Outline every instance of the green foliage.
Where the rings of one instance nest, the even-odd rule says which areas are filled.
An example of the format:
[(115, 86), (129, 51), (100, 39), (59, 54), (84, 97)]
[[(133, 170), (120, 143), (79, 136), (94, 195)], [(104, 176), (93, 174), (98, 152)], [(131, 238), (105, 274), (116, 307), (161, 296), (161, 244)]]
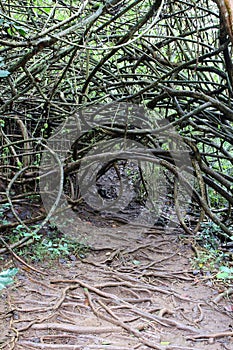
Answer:
[(229, 254), (223, 252), (220, 247), (220, 241), (218, 238), (218, 234), (221, 229), (215, 223), (211, 222), (205, 222), (201, 224), (202, 230), (196, 239), (197, 243), (203, 248), (201, 250), (197, 249), (198, 253), (197, 256), (192, 259), (191, 262), (194, 268), (209, 274), (214, 277), (221, 280), (227, 280), (233, 278), (233, 268), (228, 266)]
[(26, 28), (25, 28), (21, 25), (15, 22), (17, 21), (11, 21), (4, 19), (0, 19), (0, 24), (2, 31), (6, 32), (8, 36), (13, 37), (18, 35), (24, 37), (26, 37), (27, 32)]
[(40, 240), (41, 236), (40, 234), (34, 232), (34, 231), (37, 227), (36, 225), (34, 226), (30, 226), (31, 232), (26, 231), (24, 226), (20, 224), (16, 228), (12, 230), (13, 234), (11, 237), (12, 243), (16, 241), (16, 243), (19, 239), (27, 237), (31, 237), (34, 241)]
[(8, 285), (12, 284), (14, 281), (13, 282), (13, 277), (17, 274), (18, 270), (17, 268), (12, 268), (14, 269), (9, 269), (1, 272), (0, 275), (0, 291)]
[[(9, 71), (0, 69), (0, 78), (4, 78), (8, 76), (10, 73)], [(3, 59), (3, 57), (0, 57), (0, 66), (1, 68), (4, 64)], [(2, 124), (1, 122), (1, 125), (2, 126), (5, 126), (3, 125)]]
[[(9, 158), (8, 158), (10, 154), (9, 148), (8, 147), (4, 147), (3, 149), (2, 147), (1, 154), (1, 164), (4, 165), (8, 165), (9, 163)], [(0, 120), (0, 128), (5, 126), (5, 121), (1, 119)]]
[(44, 123), (42, 128), (41, 129), (41, 134), (45, 139), (48, 135), (47, 134), (48, 127), (48, 123)]
[[(206, 135), (209, 131), (204, 127), (201, 129), (203, 133), (200, 137), (200, 133), (189, 125), (184, 129), (186, 130), (181, 133), (183, 136), (188, 135), (192, 138), (199, 138), (197, 145), (199, 151), (203, 162), (211, 172), (208, 177), (210, 181), (206, 187), (208, 200), (208, 203), (211, 209), (215, 209), (219, 210), (228, 207), (228, 199), (224, 195), (224, 191), (229, 194), (229, 186), (232, 192), (233, 187), (228, 185), (228, 187), (220, 180), (219, 175), (226, 179), (230, 183), (233, 176), (233, 170), (231, 160), (226, 156), (232, 154), (232, 144), (224, 139), (224, 135), (225, 129), (222, 124), (216, 122), (215, 126), (217, 131), (216, 134), (217, 136), (219, 132), (219, 136), (213, 137), (209, 139), (209, 134), (207, 138)], [(215, 185), (219, 186), (223, 190), (222, 194)], [(222, 220), (222, 214), (217, 214), (220, 220)], [(198, 185), (195, 189), (199, 190)]]
[(14, 243), (25, 237), (29, 237), (30, 239), (27, 245), (18, 249), (17, 254), (24, 257), (28, 261), (42, 261), (46, 259), (54, 260), (55, 259), (61, 258), (65, 259), (84, 258), (89, 251), (89, 247), (85, 243), (76, 241), (65, 236), (61, 236), (59, 232), (54, 229), (50, 227), (45, 233), (33, 233), (38, 226), (30, 226), (31, 232), (26, 232), (24, 227), (22, 225), (18, 225), (13, 231), (12, 230), (13, 234), (10, 238), (10, 243)]
[(225, 256), (224, 253), (219, 250), (214, 250), (210, 251), (206, 250), (202, 250), (198, 252), (198, 256), (194, 257), (191, 261), (193, 268), (201, 271), (214, 273), (218, 267), (220, 262), (222, 264)]
[(233, 279), (233, 267), (224, 266), (220, 266), (219, 269), (219, 271), (216, 276), (218, 279), (225, 280)]
[(4, 78), (8, 76), (10, 73), (9, 71), (5, 70), (0, 70), (0, 78)]
[(35, 261), (42, 261), (49, 257), (49, 259), (53, 260), (59, 258), (67, 259), (72, 258), (72, 256), (80, 258), (85, 258), (87, 251), (88, 253), (88, 248), (85, 244), (74, 241), (65, 237), (61, 238), (57, 237), (53, 237), (51, 238), (45, 238), (40, 241), (36, 242), (31, 248), (30, 252), (26, 252), (22, 250), (19, 252), (23, 255), (28, 254), (30, 260)]
[(196, 264), (196, 266), (202, 269), (212, 271), (219, 263), (223, 261), (225, 257), (224, 253), (220, 249), (220, 241), (218, 235), (221, 231), (218, 225), (210, 221), (208, 222), (201, 223), (201, 227), (202, 231), (198, 235), (196, 239), (197, 243), (205, 249), (200, 251), (199, 256), (193, 259)]
[[(15, 249), (16, 253), (21, 256), (25, 259), (29, 261), (42, 261), (46, 259), (51, 259), (51, 260), (59, 258), (68, 259), (75, 259), (76, 257), (81, 258), (85, 258), (86, 254), (88, 253), (89, 249), (88, 245), (84, 242), (80, 242), (77, 240), (72, 239), (66, 236), (61, 235), (61, 233), (57, 231), (56, 227), (51, 223), (46, 229), (42, 229), (37, 233), (38, 225), (32, 225), (29, 227), (31, 231), (27, 231), (24, 226), (20, 224), (15, 227), (7, 237), (8, 244), (13, 244), (24, 238), (28, 238), (27, 245)], [(0, 218), (1, 224), (6, 225), (10, 222), (7, 220), (6, 215), (10, 208), (10, 203), (0, 204)]]
[(0, 221), (2, 225), (5, 225), (9, 223), (9, 221), (5, 218), (5, 214), (8, 209), (9, 211), (10, 205), (9, 203), (5, 203), (5, 204), (0, 205)]
[(197, 241), (201, 243), (199, 244), (204, 247), (206, 249), (211, 251), (214, 250), (218, 249), (220, 242), (219, 238), (218, 238), (221, 231), (221, 229), (218, 225), (211, 221), (207, 221), (209, 222), (203, 222), (201, 225), (201, 229), (202, 229), (197, 238)]

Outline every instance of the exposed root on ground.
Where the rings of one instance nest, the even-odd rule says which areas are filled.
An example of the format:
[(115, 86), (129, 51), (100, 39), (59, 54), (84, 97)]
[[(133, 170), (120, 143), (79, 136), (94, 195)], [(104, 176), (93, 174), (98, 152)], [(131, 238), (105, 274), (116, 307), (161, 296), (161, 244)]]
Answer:
[[(99, 349), (118, 350), (148, 349), (167, 350), (208, 350), (211, 343), (211, 350), (229, 349), (233, 333), (230, 327), (232, 323), (232, 313), (224, 311), (224, 303), (231, 302), (232, 288), (217, 295), (213, 284), (207, 280), (196, 282), (188, 261), (192, 253), (190, 244), (185, 246), (178, 242), (176, 236), (168, 234), (168, 236), (144, 235), (143, 240), (139, 238), (130, 242), (126, 236), (124, 242), (119, 235), (117, 247), (117, 237), (111, 247), (102, 241), (103, 247), (94, 248), (84, 261), (68, 262), (66, 266), (60, 264), (56, 267), (47, 266), (48, 278), (41, 274), (35, 278), (23, 270), (18, 279), (18, 285), (8, 290), (8, 306), (3, 315), (8, 333), (0, 343), (0, 349), (18, 349), (72, 350), (76, 349), (83, 350)], [(198, 348), (194, 346), (198, 341)]]

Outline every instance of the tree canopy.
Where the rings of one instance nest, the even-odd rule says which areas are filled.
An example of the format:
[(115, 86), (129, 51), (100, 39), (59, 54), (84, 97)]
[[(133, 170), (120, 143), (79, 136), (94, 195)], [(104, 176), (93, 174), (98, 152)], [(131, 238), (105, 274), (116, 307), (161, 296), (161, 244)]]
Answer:
[[(92, 0), (47, 1), (39, 0), (7, 1), (1, 0), (0, 5), (0, 50), (1, 68), (0, 72), (1, 180), (5, 187), (11, 183), (24, 187), (38, 176), (38, 158), (43, 150), (37, 139), (47, 139), (55, 128), (68, 118), (86, 108), (114, 103), (127, 103), (143, 107), (150, 117), (160, 121), (158, 125), (148, 130), (143, 126), (134, 130), (138, 137), (147, 137), (152, 148), (156, 138), (156, 131), (163, 126), (162, 122), (165, 118), (179, 134), (189, 150), (192, 161), (190, 172), (195, 173), (196, 181), (192, 188), (194, 205), (201, 213), (195, 230), (199, 229), (201, 221), (207, 216), (222, 228), (220, 235), (223, 239), (230, 240), (232, 231), (233, 177), (233, 108), (232, 19), (233, 8), (232, 1), (191, 0), (187, 1), (115, 0), (98, 1)], [(105, 129), (115, 137), (122, 132), (116, 126), (107, 124)], [(180, 222), (187, 232), (191, 232), (184, 217), (179, 216)], [(172, 157), (160, 155), (159, 158), (173, 165)], [(16, 190), (11, 196), (13, 201), (20, 197)], [(14, 177), (24, 167), (28, 167), (18, 178)], [(0, 202), (4, 203), (9, 199), (2, 195)], [(96, 138), (90, 135), (93, 148)]]

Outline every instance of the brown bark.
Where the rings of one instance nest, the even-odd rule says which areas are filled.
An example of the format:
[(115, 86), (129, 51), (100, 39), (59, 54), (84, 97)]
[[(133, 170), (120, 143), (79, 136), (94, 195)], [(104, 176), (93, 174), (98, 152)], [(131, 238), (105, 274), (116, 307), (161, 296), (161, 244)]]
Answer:
[(233, 44), (233, 0), (216, 0), (217, 5), (218, 5), (223, 22), (230, 39)]

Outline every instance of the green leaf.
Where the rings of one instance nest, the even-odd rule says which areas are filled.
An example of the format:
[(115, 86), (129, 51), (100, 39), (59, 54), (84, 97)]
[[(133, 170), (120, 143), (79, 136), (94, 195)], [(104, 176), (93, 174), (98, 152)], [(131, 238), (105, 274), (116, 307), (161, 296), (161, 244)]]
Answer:
[(232, 273), (233, 271), (233, 269), (230, 268), (226, 266), (220, 266), (219, 269), (220, 271), (228, 273)]
[(163, 341), (159, 343), (164, 346), (169, 345), (170, 345), (170, 342), (168, 341)]
[(14, 268), (10, 269), (3, 271), (0, 273), (0, 277), (2, 276), (6, 277), (4, 276), (10, 276), (12, 277), (16, 275), (18, 271), (18, 270), (17, 268)]
[(131, 262), (135, 265), (140, 265), (141, 263), (141, 262), (137, 260), (134, 260)]
[(1, 290), (7, 286), (8, 285), (13, 283), (13, 278), (11, 277), (15, 276), (18, 271), (18, 269), (14, 268), (13, 269), (9, 269), (5, 271), (2, 271), (0, 274), (0, 290)]
[(225, 272), (219, 272), (216, 277), (219, 279), (227, 279), (229, 277), (229, 273)]
[(9, 277), (6, 277), (0, 276), (0, 282), (5, 285), (6, 285), (10, 283), (11, 283), (12, 279), (12, 278), (8, 276)]
[(5, 285), (0, 282), (0, 291), (5, 288)]
[(14, 24), (14, 27), (17, 32), (24, 37), (26, 36), (26, 32), (24, 28), (20, 26)]
[(8, 76), (10, 73), (9, 71), (5, 70), (0, 70), (0, 78), (4, 78)]

